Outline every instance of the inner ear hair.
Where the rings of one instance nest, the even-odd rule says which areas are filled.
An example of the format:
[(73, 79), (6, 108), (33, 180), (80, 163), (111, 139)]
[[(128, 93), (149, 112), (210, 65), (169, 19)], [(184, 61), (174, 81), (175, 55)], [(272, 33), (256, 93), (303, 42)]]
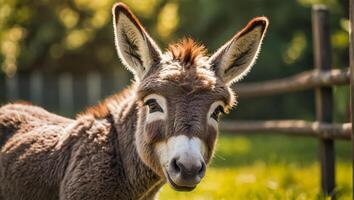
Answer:
[(145, 30), (137, 18), (133, 14), (125, 4), (121, 3), (117, 3), (113, 8), (112, 13), (113, 11), (114, 23), (115, 41), (118, 54), (124, 65), (134, 74), (136, 79), (138, 80), (142, 79), (152, 66), (161, 59), (161, 52), (159, 48), (156, 44), (151, 38)]
[(264, 17), (259, 17), (250, 21), (244, 29), (239, 32), (216, 52), (211, 56), (210, 61), (213, 67), (216, 72), (226, 83), (230, 84), (234, 82), (239, 80), (246, 75), (254, 63), (256, 59), (258, 53), (268, 25), (268, 20)]

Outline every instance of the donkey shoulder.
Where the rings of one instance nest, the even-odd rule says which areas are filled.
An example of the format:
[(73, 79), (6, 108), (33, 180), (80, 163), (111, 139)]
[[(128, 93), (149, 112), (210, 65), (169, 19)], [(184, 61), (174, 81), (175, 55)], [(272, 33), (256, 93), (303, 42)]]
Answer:
[(28, 104), (20, 103), (10, 103), (0, 107), (0, 126), (6, 127), (10, 126), (14, 128), (19, 128), (20, 125), (25, 123), (27, 122), (36, 121), (40, 121), (52, 124), (63, 124), (71, 122), (72, 120), (49, 112), (44, 109), (40, 107)]
[(28, 104), (20, 103), (11, 103), (0, 107), (0, 147), (10, 137), (20, 130), (26, 130), (26, 132), (30, 131), (38, 126), (44, 126), (48, 124), (65, 124), (70, 123), (71, 120), (54, 114), (50, 113), (42, 108)]
[[(0, 177), (1, 182), (0, 187), (5, 187), (8, 194), (16, 199), (22, 199), (18, 195), (22, 195), (26, 199), (55, 199), (53, 196), (59, 195), (59, 185), (69, 170), (68, 169), (83, 161), (81, 150), (86, 149), (85, 143), (90, 133), (95, 141), (97, 131), (102, 129), (101, 124), (91, 116), (83, 116), (74, 120), (65, 118), (48, 112), (42, 108), (30, 105), (16, 104), (8, 104), (0, 108), (0, 137), (6, 133), (10, 133), (7, 140), (1, 148), (0, 159), (0, 169), (4, 172)], [(17, 188), (7, 189), (12, 185), (17, 185)], [(48, 193), (45, 191), (52, 191), (53, 193)], [(78, 158), (78, 162), (74, 161)], [(19, 194), (18, 191), (23, 191)]]

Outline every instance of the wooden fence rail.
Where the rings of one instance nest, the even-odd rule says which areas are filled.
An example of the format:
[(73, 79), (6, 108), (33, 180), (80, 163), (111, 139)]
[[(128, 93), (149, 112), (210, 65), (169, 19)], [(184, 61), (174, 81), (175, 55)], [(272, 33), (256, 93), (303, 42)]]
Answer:
[[(315, 89), (316, 99), (316, 122), (311, 122), (300, 120), (243, 121), (228, 121), (220, 123), (220, 130), (230, 133), (240, 132), (243, 133), (255, 133), (260, 132), (279, 133), (294, 136), (301, 135), (319, 137), (320, 150), (321, 172), (321, 187), (323, 192), (328, 196), (335, 197), (335, 180), (334, 139), (343, 139), (347, 140), (352, 139), (354, 148), (354, 133), (352, 124), (354, 119), (354, 35), (351, 31), (350, 42), (350, 69), (331, 69), (331, 57), (329, 19), (329, 14), (327, 10), (324, 6), (314, 6), (312, 13), (315, 69), (282, 79), (253, 83), (237, 84), (234, 88), (237, 94), (242, 98), (273, 95), (287, 92), (291, 92), (309, 89)], [(72, 113), (77, 109), (82, 109), (84, 106), (96, 103), (102, 98), (119, 90), (123, 86), (127, 84), (129, 79), (126, 74), (116, 74), (119, 76), (111, 76), (95, 73), (91, 73), (80, 77), (76, 77), (69, 74), (65, 74), (55, 78), (47, 77), (39, 73), (33, 73), (29, 77), (17, 76), (10, 79), (0, 79), (0, 100), (9, 101), (19, 99), (29, 100), (39, 105), (43, 105), (50, 110), (62, 113)], [(348, 85), (351, 81), (351, 111), (352, 119), (351, 123), (333, 123), (332, 116), (333, 103), (332, 96), (332, 86), (337, 85)], [(354, 30), (354, 0), (350, 0), (351, 30)], [(31, 91), (27, 94), (25, 91)]]
[(269, 96), (282, 93), (299, 91), (309, 89), (313, 89), (317, 87), (323, 86), (342, 85), (348, 85), (350, 82), (350, 73), (349, 69), (336, 69), (329, 71), (324, 71), (314, 70), (308, 71), (289, 77), (276, 80), (264, 81), (263, 82), (251, 83), (235, 84), (234, 88), (240, 98), (246, 98), (262, 96)]
[(221, 122), (219, 129), (227, 133), (240, 133), (244, 134), (259, 133), (278, 133), (285, 134), (293, 136), (312, 136), (320, 138), (331, 139), (338, 139), (351, 140), (351, 123), (338, 124), (328, 123), (314, 122), (310, 122), (302, 120), (270, 120), (266, 121), (227, 121)]
[[(348, 69), (340, 70), (331, 68), (331, 45), (330, 40), (329, 13), (326, 7), (322, 5), (315, 5), (312, 10), (312, 23), (314, 54), (314, 62), (315, 70), (302, 73), (289, 78), (267, 81), (259, 83), (244, 84), (236, 85), (235, 88), (241, 98), (246, 97), (266, 96), (271, 95), (308, 89), (315, 89), (316, 122), (308, 122), (295, 120), (283, 121), (258, 121), (260, 122), (251, 121), (227, 122), (222, 124), (221, 129), (227, 131), (260, 132), (269, 131), (292, 135), (300, 135), (315, 136), (319, 138), (319, 151), (321, 166), (321, 189), (325, 195), (335, 198), (335, 164), (334, 139), (350, 139), (353, 127), (351, 123), (337, 124), (333, 123), (333, 92), (332, 85), (338, 85), (349, 84), (352, 78), (352, 93), (353, 91), (353, 68), (353, 55), (351, 55), (351, 73)], [(351, 54), (353, 54), (352, 48), (353, 45), (351, 40)], [(353, 98), (352, 100), (352, 116), (353, 114)], [(353, 8), (351, 8), (351, 17), (353, 14)], [(351, 18), (351, 24), (353, 19)]]
[[(267, 81), (259, 83), (240, 84), (235, 86), (235, 90), (240, 97), (247, 97), (266, 96), (308, 89), (315, 89), (316, 122), (309, 122), (296, 120), (270, 121), (243, 121), (225, 122), (221, 124), (221, 130), (232, 132), (236, 131), (245, 132), (276, 132), (291, 135), (298, 135), (315, 136), (319, 138), (319, 155), (321, 166), (321, 188), (323, 193), (333, 199), (335, 198), (335, 164), (334, 139), (352, 139), (353, 143), (353, 152), (354, 150), (354, 138), (350, 136), (354, 133), (352, 125), (354, 121), (354, 53), (353, 34), (351, 31), (350, 52), (350, 61), (351, 71), (348, 69), (340, 70), (331, 68), (331, 51), (329, 19), (329, 13), (326, 7), (322, 5), (315, 5), (312, 10), (312, 23), (314, 54), (314, 70), (302, 73), (289, 78)], [(333, 85), (348, 85), (351, 81), (351, 107), (352, 123), (337, 124), (333, 123)], [(353, 4), (354, 0), (350, 0), (350, 21), (352, 30), (354, 29), (353, 20), (354, 11)]]

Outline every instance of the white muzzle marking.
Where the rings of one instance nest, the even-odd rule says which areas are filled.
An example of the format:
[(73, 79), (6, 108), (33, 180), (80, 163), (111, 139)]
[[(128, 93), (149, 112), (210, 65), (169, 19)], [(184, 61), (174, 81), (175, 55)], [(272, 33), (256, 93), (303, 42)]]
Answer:
[(160, 164), (167, 169), (169, 162), (170, 164), (170, 160), (177, 156), (181, 157), (186, 156), (190, 158), (191, 159), (199, 159), (203, 160), (206, 155), (206, 148), (207, 150), (205, 143), (198, 138), (196, 137), (188, 138), (187, 136), (183, 135), (178, 135), (180, 136), (176, 136), (170, 137), (167, 141), (163, 142), (157, 143), (155, 148), (157, 155), (159, 155)]

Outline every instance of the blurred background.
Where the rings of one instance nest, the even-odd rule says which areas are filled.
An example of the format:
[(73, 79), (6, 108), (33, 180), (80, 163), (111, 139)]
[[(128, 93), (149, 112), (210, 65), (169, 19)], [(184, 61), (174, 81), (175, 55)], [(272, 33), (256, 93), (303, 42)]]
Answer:
[[(95, 104), (101, 99), (120, 90), (130, 83), (131, 74), (125, 70), (118, 58), (114, 47), (111, 8), (116, 1), (112, 0), (73, 0), (69, 1), (45, 0), (0, 0), (0, 104), (20, 99), (30, 101), (51, 111), (71, 117), (89, 105)], [(256, 16), (267, 16), (270, 21), (270, 26), (256, 65), (242, 83), (274, 79), (313, 69), (313, 53), (311, 23), (311, 6), (318, 3), (328, 5), (331, 16), (331, 27), (332, 61), (334, 68), (348, 68), (348, 14), (349, 0), (219, 0), (123, 0), (138, 17), (151, 35), (158, 43), (163, 50), (168, 44), (186, 36), (192, 37), (197, 41), (206, 45), (210, 53), (213, 52)], [(187, 197), (193, 199), (321, 199), (319, 183), (319, 171), (317, 155), (318, 144), (316, 140), (311, 138), (293, 138), (282, 136), (261, 135), (255, 136), (222, 136), (210, 171), (200, 187), (193, 193), (175, 193), (166, 186), (162, 191), (160, 199), (183, 199)], [(239, 105), (226, 117), (230, 119), (296, 119), (315, 120), (314, 91), (308, 91), (251, 99), (239, 99)], [(350, 152), (350, 143), (341, 141), (336, 143), (337, 165), (337, 188), (340, 199), (351, 199), (352, 195)], [(337, 122), (349, 122), (349, 88), (344, 86), (334, 88), (334, 117)]]

